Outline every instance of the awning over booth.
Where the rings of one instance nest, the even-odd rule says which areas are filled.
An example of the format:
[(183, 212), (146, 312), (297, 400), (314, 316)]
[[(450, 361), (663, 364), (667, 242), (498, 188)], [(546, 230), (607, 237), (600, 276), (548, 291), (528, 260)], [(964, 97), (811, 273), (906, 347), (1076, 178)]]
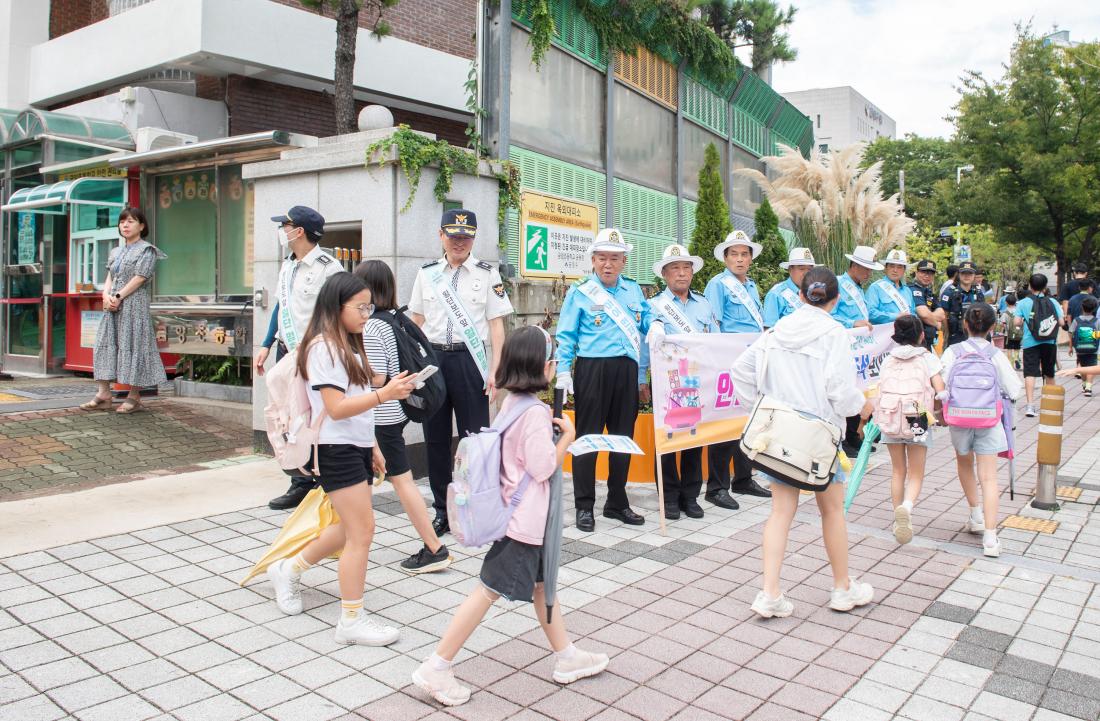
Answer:
[(0, 206), (0, 210), (60, 215), (66, 213), (66, 205), (89, 205), (103, 207), (124, 208), (125, 204), (126, 181), (121, 179), (85, 177), (56, 183), (21, 189), (12, 194), (7, 204)]
[(59, 136), (119, 148), (133, 148), (133, 140), (127, 127), (120, 122), (95, 119), (55, 112), (45, 111), (35, 108), (30, 108), (19, 113), (15, 119), (10, 122), (8, 142), (13, 143), (34, 138), (41, 135)]

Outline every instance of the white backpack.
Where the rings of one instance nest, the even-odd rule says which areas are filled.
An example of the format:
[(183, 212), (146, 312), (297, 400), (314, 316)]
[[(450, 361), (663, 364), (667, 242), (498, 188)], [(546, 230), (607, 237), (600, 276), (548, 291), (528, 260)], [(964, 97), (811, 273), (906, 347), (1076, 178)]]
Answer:
[(914, 422), (933, 408), (934, 398), (929, 376), (924, 358), (918, 355), (907, 359), (901, 359), (891, 355), (883, 362), (879, 378), (879, 395), (873, 400), (875, 422), (883, 434), (890, 437), (909, 440), (928, 431)]
[[(314, 419), (307, 393), (307, 381), (300, 376), (297, 369), (299, 347), (283, 356), (265, 376), (268, 402), (264, 409), (266, 432), (277, 462), (287, 475), (311, 477), (319, 476), (319, 468), (316, 451), (320, 428), (327, 415), (327, 411), (323, 410)], [(306, 466), (312, 457), (312, 468), (307, 470)]]

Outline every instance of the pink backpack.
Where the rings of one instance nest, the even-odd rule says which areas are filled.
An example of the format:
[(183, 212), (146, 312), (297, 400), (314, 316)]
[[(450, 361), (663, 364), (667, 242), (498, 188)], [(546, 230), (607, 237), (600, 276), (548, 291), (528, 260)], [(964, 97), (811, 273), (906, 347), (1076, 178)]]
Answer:
[(911, 439), (925, 432), (916, 421), (933, 408), (934, 397), (926, 364), (922, 356), (901, 359), (891, 355), (886, 358), (881, 367), (879, 378), (879, 394), (875, 399), (874, 421), (884, 435), (902, 439)]
[[(299, 348), (284, 355), (264, 377), (269, 401), (264, 409), (266, 432), (277, 462), (287, 475), (311, 477), (319, 474), (316, 450), (320, 428), (327, 414), (323, 409), (317, 418), (312, 418), (312, 412), (307, 393), (307, 382), (298, 374), (297, 365)], [(312, 457), (313, 461), (312, 468), (307, 471), (306, 466)]]

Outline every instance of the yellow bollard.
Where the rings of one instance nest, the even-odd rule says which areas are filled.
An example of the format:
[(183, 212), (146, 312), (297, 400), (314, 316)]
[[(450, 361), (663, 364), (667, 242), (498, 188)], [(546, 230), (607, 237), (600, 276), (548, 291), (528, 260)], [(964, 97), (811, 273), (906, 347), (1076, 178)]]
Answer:
[(1032, 507), (1043, 510), (1057, 510), (1059, 506), (1056, 496), (1056, 488), (1057, 472), (1061, 462), (1062, 432), (1065, 388), (1055, 385), (1044, 385), (1042, 391), (1039, 418), (1037, 452), (1037, 461), (1038, 469), (1035, 496), (1031, 503)]

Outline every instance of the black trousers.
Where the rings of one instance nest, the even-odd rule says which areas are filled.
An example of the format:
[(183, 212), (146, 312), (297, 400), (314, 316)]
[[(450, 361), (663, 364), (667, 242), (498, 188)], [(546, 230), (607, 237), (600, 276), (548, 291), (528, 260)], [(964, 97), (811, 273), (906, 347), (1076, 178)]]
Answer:
[(478, 432), (489, 425), (489, 403), (483, 389), (484, 382), (475, 362), (466, 349), (450, 351), (435, 350), (441, 374), (446, 386), (446, 395), (444, 405), (423, 424), (426, 447), (430, 485), (433, 495), (433, 507), (438, 514), (446, 515), (447, 488), (451, 482), (454, 457), (452, 450), (453, 425), (452, 415), (456, 423), (459, 437)]
[[(291, 476), (291, 488), (299, 488), (308, 491), (318, 487), (318, 482), (311, 477)], [(289, 351), (282, 341), (278, 341), (276, 347), (276, 363)]]
[[(740, 439), (713, 444), (708, 447), (708, 463), (709, 471), (707, 485), (707, 494), (714, 493), (748, 483), (752, 477), (750, 462), (740, 446)], [(731, 458), (734, 465), (733, 477), (731, 481), (730, 464)]]
[(858, 431), (861, 418), (857, 415), (846, 418), (846, 425), (844, 442), (849, 445), (859, 448), (863, 442)]
[(668, 453), (661, 457), (665, 503), (671, 507), (686, 501), (693, 501), (697, 499), (702, 486), (702, 459), (703, 447), (698, 447), (684, 450), (680, 452), (680, 465), (677, 469), (676, 453)]
[[(589, 434), (603, 434), (605, 426), (608, 434), (632, 437), (638, 413), (638, 364), (627, 356), (610, 358), (576, 358), (572, 372), (574, 387), (576, 430), (578, 437)], [(595, 499), (595, 468), (598, 454), (592, 453), (573, 458), (573, 481), (576, 510), (593, 510)], [(609, 459), (608, 493), (605, 508), (621, 510), (629, 507), (626, 491), (626, 484), (631, 455), (613, 452)]]

